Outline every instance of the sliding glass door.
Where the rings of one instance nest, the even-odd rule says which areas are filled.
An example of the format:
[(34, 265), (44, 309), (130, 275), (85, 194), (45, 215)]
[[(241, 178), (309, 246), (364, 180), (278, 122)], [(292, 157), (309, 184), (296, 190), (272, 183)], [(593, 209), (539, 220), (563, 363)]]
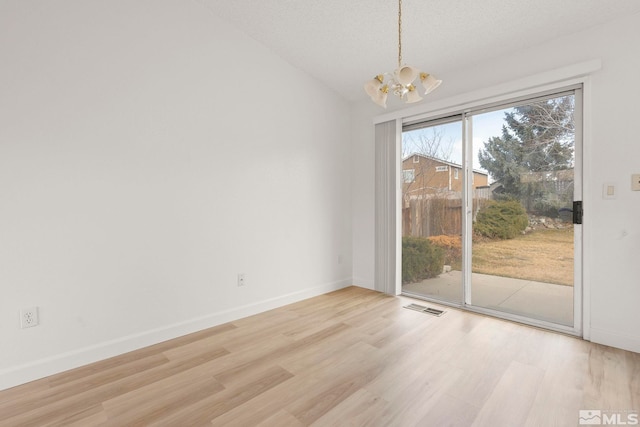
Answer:
[(462, 231), (463, 211), (462, 207), (464, 180), (462, 161), (463, 152), (461, 115), (404, 129), (402, 140), (402, 275), (403, 291), (451, 302), (460, 303), (464, 302), (462, 270)]
[(581, 186), (580, 150), (581, 106), (580, 87), (561, 92), (485, 107), (442, 119), (407, 124), (402, 132), (402, 290), (407, 294), (552, 328), (576, 330), (579, 326), (580, 292), (580, 223), (581, 205)]

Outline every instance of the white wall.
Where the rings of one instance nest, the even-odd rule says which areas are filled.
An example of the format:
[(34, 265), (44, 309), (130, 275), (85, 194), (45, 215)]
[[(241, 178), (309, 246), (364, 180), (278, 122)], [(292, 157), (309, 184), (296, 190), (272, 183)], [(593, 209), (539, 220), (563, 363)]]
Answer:
[[(255, 41), (226, 26), (199, 3), (167, 0), (88, 2), (82, 0), (28, 1), (11, 0), (0, 3), (0, 368), (0, 389), (65, 369), (351, 284), (351, 184), (349, 104), (311, 78), (283, 61)], [(19, 308), (39, 306), (41, 325), (28, 329), (19, 329)], [(236, 273), (246, 273), (246, 287), (236, 287)]]
[[(494, 86), (592, 59), (602, 59), (602, 69), (592, 75), (592, 97), (588, 102), (592, 110), (589, 139), (585, 148), (585, 255), (584, 260), (585, 284), (592, 294), (587, 308), (591, 311), (590, 332), (593, 341), (640, 352), (640, 264), (637, 260), (640, 250), (640, 192), (630, 191), (630, 174), (640, 172), (640, 146), (637, 128), (638, 101), (640, 93), (637, 77), (640, 63), (637, 47), (640, 42), (640, 15), (636, 15), (501, 58), (490, 58), (476, 66), (440, 75), (446, 82), (428, 98), (427, 103), (437, 101), (447, 104), (447, 100), (484, 88)], [(384, 112), (371, 106), (367, 99), (353, 108), (353, 216), (354, 282), (361, 286), (373, 288), (374, 261), (373, 230), (374, 210), (373, 117)], [(618, 182), (618, 197), (614, 200), (602, 200), (602, 186), (604, 182)]]

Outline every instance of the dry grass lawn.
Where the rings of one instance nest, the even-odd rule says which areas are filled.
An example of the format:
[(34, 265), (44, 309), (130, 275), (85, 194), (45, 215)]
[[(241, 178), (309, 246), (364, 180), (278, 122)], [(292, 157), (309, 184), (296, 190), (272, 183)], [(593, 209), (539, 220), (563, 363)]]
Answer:
[(572, 228), (566, 229), (547, 229), (537, 230), (529, 234), (519, 236), (510, 240), (489, 241), (473, 243), (473, 257), (472, 264), (473, 272), (508, 277), (573, 286), (573, 259), (574, 255), (573, 232)]

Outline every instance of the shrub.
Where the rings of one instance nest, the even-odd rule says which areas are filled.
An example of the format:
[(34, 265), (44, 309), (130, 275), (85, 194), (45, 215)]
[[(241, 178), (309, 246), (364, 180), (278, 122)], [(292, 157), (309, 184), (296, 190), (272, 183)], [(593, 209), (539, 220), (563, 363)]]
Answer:
[(475, 232), (483, 236), (494, 239), (512, 239), (518, 234), (525, 230), (528, 225), (528, 217), (524, 208), (518, 201), (512, 200), (504, 200), (500, 201), (495, 201), (490, 203), (478, 212), (474, 226)]
[(444, 264), (449, 265), (459, 270), (461, 266), (462, 251), (461, 236), (457, 235), (439, 235), (437, 236), (432, 236), (428, 237), (429, 241), (442, 249), (444, 253)]
[(442, 273), (444, 262), (444, 251), (439, 247), (431, 243), (427, 238), (419, 237), (403, 237), (402, 244), (402, 279), (403, 283), (414, 283), (426, 279), (434, 277)]

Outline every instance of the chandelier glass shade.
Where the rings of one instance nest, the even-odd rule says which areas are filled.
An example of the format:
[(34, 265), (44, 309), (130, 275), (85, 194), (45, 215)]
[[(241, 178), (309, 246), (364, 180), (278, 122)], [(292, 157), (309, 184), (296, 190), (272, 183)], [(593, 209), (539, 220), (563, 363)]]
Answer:
[(442, 82), (430, 74), (421, 71), (411, 66), (402, 64), (402, 0), (398, 1), (398, 68), (392, 73), (385, 73), (377, 75), (372, 79), (365, 83), (364, 89), (374, 103), (386, 108), (386, 103), (389, 92), (401, 99), (406, 103), (412, 103), (419, 102), (422, 98), (419, 93), (418, 84), (422, 87), (424, 95), (428, 94), (437, 88)]

